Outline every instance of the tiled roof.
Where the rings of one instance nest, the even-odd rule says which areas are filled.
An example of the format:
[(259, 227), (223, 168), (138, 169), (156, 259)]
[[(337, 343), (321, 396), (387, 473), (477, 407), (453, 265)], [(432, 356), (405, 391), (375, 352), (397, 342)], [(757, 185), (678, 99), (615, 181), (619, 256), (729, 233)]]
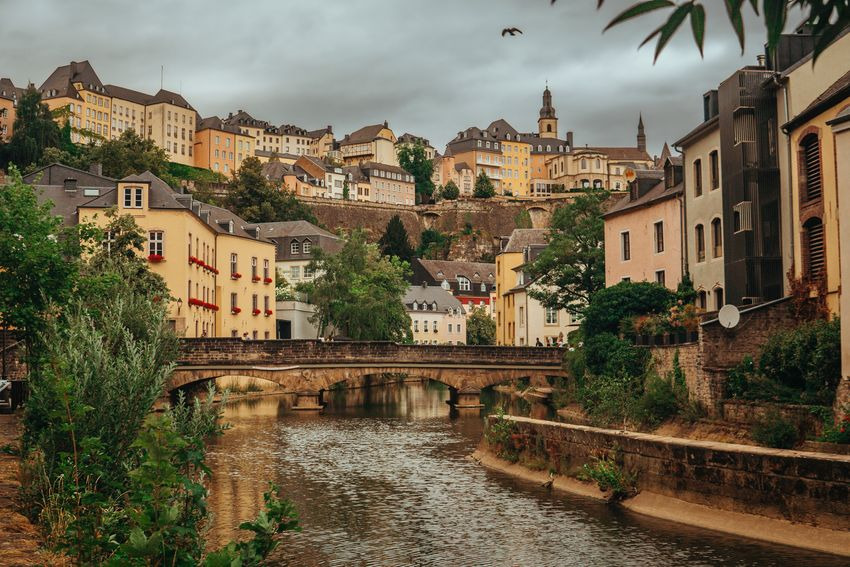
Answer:
[(25, 89), (16, 87), (9, 78), (0, 78), (0, 98), (11, 100), (16, 100), (20, 98), (25, 91)]
[(392, 165), (369, 161), (361, 163), (360, 166), (363, 169), (379, 169), (383, 171), (387, 171), (397, 173), (404, 175), (410, 175), (407, 171), (400, 167)]
[(423, 137), (408, 133), (405, 133), (398, 137), (398, 143), (407, 143), (414, 144), (418, 142), (425, 146), (430, 146), (429, 140)]
[(262, 172), (266, 177), (268, 179), (276, 181), (282, 181), (285, 176), (294, 174), (294, 170), (292, 165), (279, 162), (270, 161), (262, 165)]
[(154, 95), (149, 103), (151, 105), (163, 103), (182, 107), (191, 110), (195, 110), (180, 94), (161, 89)]
[(206, 129), (211, 129), (233, 133), (241, 134), (241, 130), (235, 125), (224, 123), (221, 119), (216, 116), (211, 116), (197, 121), (196, 131), (200, 131)]
[(528, 246), (536, 244), (546, 244), (548, 240), (549, 229), (514, 229), (503, 251), (506, 253), (521, 253)]
[(636, 147), (590, 147), (589, 149), (598, 151), (606, 154), (610, 160), (615, 160), (648, 161), (652, 161), (652, 157), (647, 152)]
[(631, 196), (627, 195), (613, 205), (603, 216), (605, 218), (617, 215), (635, 209), (642, 207), (650, 206), (663, 201), (674, 198), (681, 194), (683, 190), (683, 186), (681, 183), (669, 188), (666, 187), (663, 177), (655, 186), (643, 195), (632, 201)]
[(308, 137), (308, 132), (306, 129), (293, 125), (289, 124), (281, 125), (279, 129), (282, 134), (287, 134), (291, 135), (304, 137)]
[(307, 137), (314, 139), (321, 138), (323, 135), (328, 134), (333, 135), (332, 127), (329, 124), (327, 127), (320, 129), (309, 131), (307, 133)]
[(291, 236), (322, 236), (337, 240), (342, 240), (338, 236), (307, 221), (303, 220), (287, 221), (275, 222), (257, 223), (256, 226), (260, 228), (260, 235), (264, 238), (275, 238)]
[(345, 136), (344, 140), (340, 140), (340, 145), (346, 145), (358, 143), (370, 142), (376, 139), (381, 131), (382, 130), (389, 127), (386, 123), (371, 125), (363, 127)]
[(72, 62), (67, 65), (57, 67), (45, 81), (39, 89), (43, 94), (43, 98), (53, 98), (66, 96), (80, 98), (72, 83), (78, 82), (82, 83), (86, 89), (101, 92), (108, 95), (108, 92), (98, 77), (88, 60), (80, 62)]
[(455, 170), (459, 172), (465, 170), (472, 170), (472, 169), (467, 163), (462, 161), (463, 162), (457, 162), (455, 165)]
[(111, 96), (115, 97), (141, 105), (147, 105), (152, 97), (151, 95), (130, 89), (114, 85), (106, 85), (106, 87)]
[(414, 260), (419, 263), (426, 272), (436, 281), (448, 280), (450, 282), (455, 282), (458, 276), (464, 276), (472, 282), (486, 282), (490, 283), (494, 281), (496, 270), (496, 263), (450, 261), (419, 259)]
[(491, 123), (487, 128), (487, 130), (493, 138), (500, 139), (498, 138), (504, 139), (506, 134), (510, 134), (513, 140), (519, 132), (505, 120), (503, 118), (499, 118)]
[(405, 306), (410, 310), (413, 303), (431, 305), (436, 302), (437, 308), (434, 313), (440, 312), (445, 313), (449, 308), (462, 310), (462, 303), (448, 291), (443, 289), (439, 286), (431, 286), (413, 285), (408, 288), (402, 300)]

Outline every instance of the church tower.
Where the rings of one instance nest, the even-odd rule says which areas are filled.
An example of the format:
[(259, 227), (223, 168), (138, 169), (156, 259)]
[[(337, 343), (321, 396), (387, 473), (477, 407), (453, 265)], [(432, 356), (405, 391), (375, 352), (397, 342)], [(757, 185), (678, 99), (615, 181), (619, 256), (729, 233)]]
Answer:
[(642, 151), (646, 152), (646, 139), (642, 117), (642, 113), (639, 118), (638, 128), (637, 135), (637, 148)]
[(543, 105), (540, 110), (538, 122), (538, 130), (540, 138), (557, 138), (557, 121), (555, 109), (552, 105), (552, 96), (547, 84), (543, 94)]

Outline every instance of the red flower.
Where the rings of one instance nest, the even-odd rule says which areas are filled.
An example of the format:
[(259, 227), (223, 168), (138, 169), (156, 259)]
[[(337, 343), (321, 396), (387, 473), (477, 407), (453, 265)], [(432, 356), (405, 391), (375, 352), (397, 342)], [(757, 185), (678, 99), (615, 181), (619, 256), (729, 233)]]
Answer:
[(269, 277), (267, 277), (263, 280), (265, 284), (268, 284), (273, 283), (273, 279)]
[(258, 315), (262, 312), (261, 311), (260, 309), (253, 309), (252, 313), (253, 313), (254, 316)]
[(164, 260), (163, 256), (159, 254), (150, 254), (148, 257), (148, 261), (152, 263), (158, 263)]
[(262, 278), (258, 275), (256, 275), (252, 277), (252, 281), (255, 282), (259, 282), (261, 279)]
[(270, 309), (266, 309), (265, 311), (265, 315), (268, 316), (269, 316), (273, 315), (273, 311)]
[(231, 278), (235, 280), (239, 279), (243, 276), (241, 274), (237, 272), (233, 272), (232, 274), (231, 272)]
[(237, 307), (232, 307), (231, 309), (231, 313), (234, 314), (238, 314), (241, 312), (241, 308)]

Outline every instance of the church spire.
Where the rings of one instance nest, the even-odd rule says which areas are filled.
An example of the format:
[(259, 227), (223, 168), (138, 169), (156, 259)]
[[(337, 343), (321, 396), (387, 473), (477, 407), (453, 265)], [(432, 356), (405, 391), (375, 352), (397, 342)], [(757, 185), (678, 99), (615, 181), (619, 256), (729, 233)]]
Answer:
[(540, 110), (538, 122), (538, 132), (540, 137), (553, 138), (557, 138), (557, 120), (555, 108), (552, 105), (552, 94), (548, 87), (548, 80), (543, 94), (542, 101), (542, 106)]
[(642, 112), (639, 116), (639, 120), (637, 134), (637, 148), (645, 152), (646, 150), (646, 137), (644, 128), (644, 124), (642, 118)]

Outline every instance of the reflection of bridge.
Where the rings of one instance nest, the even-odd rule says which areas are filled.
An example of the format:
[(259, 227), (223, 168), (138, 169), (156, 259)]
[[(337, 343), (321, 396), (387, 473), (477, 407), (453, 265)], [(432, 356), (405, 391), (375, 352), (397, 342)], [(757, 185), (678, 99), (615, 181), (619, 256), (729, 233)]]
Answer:
[(180, 356), (168, 386), (169, 391), (223, 376), (249, 376), (277, 383), (286, 391), (298, 393), (297, 408), (320, 408), (321, 393), (336, 383), (355, 378), (386, 373), (400, 373), (436, 380), (449, 386), (453, 403), (458, 407), (478, 407), (480, 390), (491, 385), (521, 378), (542, 380), (549, 376), (565, 376), (561, 366), (563, 349), (539, 347), (450, 346), (403, 345), (386, 342), (326, 342), (306, 340), (243, 341), (239, 339), (208, 339), (182, 339)]

